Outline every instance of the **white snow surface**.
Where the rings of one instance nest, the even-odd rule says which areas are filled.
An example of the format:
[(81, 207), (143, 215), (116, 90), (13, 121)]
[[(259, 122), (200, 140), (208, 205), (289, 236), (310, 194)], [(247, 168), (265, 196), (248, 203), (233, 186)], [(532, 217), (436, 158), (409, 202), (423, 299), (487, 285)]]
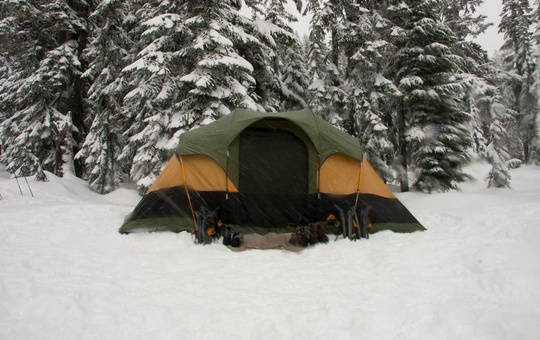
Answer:
[(462, 191), (428, 195), (417, 193), (397, 194), (399, 198), (426, 227), (428, 231), (409, 234), (400, 234), (387, 231), (373, 234), (370, 239), (353, 242), (343, 239), (313, 246), (299, 253), (276, 250), (255, 250), (235, 253), (219, 243), (203, 246), (194, 244), (190, 234), (159, 233), (119, 234), (118, 228), (140, 199), (133, 188), (121, 188), (104, 197), (89, 191), (85, 182), (72, 176), (58, 178), (50, 174), (46, 183), (28, 179), (34, 198), (30, 194), (24, 179), (19, 179), (23, 195), (19, 191), (16, 180), (0, 170), (0, 339), (443, 339), (538, 339), (540, 329), (540, 167), (529, 166), (512, 171), (512, 189), (488, 189), (481, 179), (490, 168), (478, 163), (469, 169), (478, 181), (464, 185)]

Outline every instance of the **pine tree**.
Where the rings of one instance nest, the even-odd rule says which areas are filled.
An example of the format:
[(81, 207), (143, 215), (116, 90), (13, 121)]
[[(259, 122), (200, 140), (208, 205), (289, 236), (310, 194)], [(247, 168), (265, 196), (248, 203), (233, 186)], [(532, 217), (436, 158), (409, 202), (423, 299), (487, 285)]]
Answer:
[[(5, 101), (4, 96), (8, 91), (11, 84), (8, 80), (11, 74), (11, 67), (8, 61), (7, 57), (7, 53), (0, 48), (0, 127), (7, 118), (7, 113), (2, 107), (1, 103)], [(2, 144), (2, 137), (0, 137), (0, 157), (4, 148)], [(4, 21), (3, 20), (3, 16), (1, 11), (0, 14), (0, 22)], [(1, 36), (0, 37), (0, 46), (4, 46)]]
[[(533, 22), (535, 22), (535, 29), (533, 37), (534, 38), (535, 52), (534, 56), (535, 58), (535, 69), (533, 75), (534, 82), (533, 87), (533, 91), (536, 95), (537, 101), (537, 107), (540, 107), (540, 0), (536, 0), (536, 9), (533, 16)], [(534, 143), (534, 155), (531, 156), (539, 166), (540, 164), (540, 113), (536, 115), (536, 137)]]
[(312, 84), (324, 78), (324, 72), (327, 62), (328, 48), (325, 42), (326, 33), (320, 18), (318, 18), (321, 8), (317, 0), (310, 0), (310, 1), (306, 10), (312, 13), (313, 17), (310, 23), (311, 25), (311, 29), (305, 44), (307, 48), (308, 70), (308, 78)]
[[(344, 5), (345, 1), (334, 0), (321, 2), (316, 0), (310, 0), (307, 9), (313, 14), (311, 22), (312, 26), (310, 36), (311, 43), (308, 61), (312, 70), (311, 84), (309, 88), (310, 94), (309, 104), (315, 112), (332, 124), (339, 128), (344, 128), (344, 123), (349, 116), (344, 109), (347, 104), (347, 94), (343, 82), (344, 66), (340, 61), (341, 57), (340, 40), (343, 36), (342, 26)], [(326, 48), (325, 41), (328, 34), (330, 38), (330, 48)]]
[(129, 52), (129, 47), (132, 43), (125, 29), (126, 22), (128, 22), (128, 8), (122, 0), (110, 0), (102, 2), (90, 16), (96, 27), (90, 46), (86, 51), (86, 59), (91, 62), (83, 77), (89, 79), (92, 84), (88, 91), (89, 113), (93, 119), (90, 129), (83, 145), (76, 157), (83, 159), (88, 170), (87, 177), (91, 189), (101, 194), (105, 194), (113, 190), (127, 174), (126, 165), (118, 162), (118, 157), (126, 143), (125, 138), (121, 135), (126, 127), (126, 122), (122, 113), (122, 100), (126, 93), (127, 84), (121, 73), (130, 57)]
[(355, 11), (347, 16), (351, 19), (346, 27), (343, 48), (346, 52), (346, 85), (348, 93), (348, 109), (352, 121), (350, 133), (359, 137), (364, 151), (373, 167), (388, 181), (394, 180), (394, 175), (390, 165), (393, 161), (395, 149), (390, 137), (395, 133), (393, 129), (393, 117), (395, 117), (395, 103), (402, 94), (388, 77), (387, 71), (390, 67), (395, 51), (395, 46), (390, 38), (395, 27), (385, 16), (386, 4), (380, 1), (363, 1), (361, 7), (354, 7)]
[(281, 104), (281, 109), (286, 111), (289, 110), (301, 109), (307, 107), (308, 90), (309, 84), (306, 67), (305, 55), (300, 44), (290, 47), (286, 47), (284, 52), (279, 56), (282, 61), (282, 68), (280, 80), (282, 97)]
[(123, 99), (122, 108), (123, 120), (128, 124), (123, 136), (128, 139), (117, 160), (123, 164), (131, 164), (129, 174), (131, 179), (139, 184), (142, 191), (153, 182), (177, 141), (173, 136), (172, 123), (175, 107), (185, 93), (180, 92), (180, 78), (184, 73), (186, 68), (182, 60), (182, 49), (191, 39), (190, 33), (185, 24), (187, 17), (184, 13), (184, 4), (178, 2), (142, 1), (131, 3), (131, 11), (136, 15), (133, 21), (137, 23), (131, 31), (131, 40), (136, 42), (130, 54), (136, 56), (122, 71), (121, 76), (128, 92)]
[(487, 176), (488, 186), (509, 187), (511, 177), (509, 171), (509, 164), (514, 163), (509, 152), (509, 147), (513, 142), (508, 136), (508, 130), (515, 122), (515, 112), (506, 105), (503, 95), (498, 85), (512, 78), (495, 65), (486, 61), (476, 72), (480, 76), (472, 78), (468, 85), (468, 95), (466, 99), (471, 107), (473, 148), (476, 154), (490, 163), (492, 168)]
[(475, 37), (484, 32), (492, 24), (486, 23), (486, 16), (478, 13), (478, 10), (485, 0), (440, 0), (438, 3), (439, 9), (443, 16), (443, 20), (456, 36), (460, 43), (470, 43), (464, 39), (468, 37), (468, 36)]
[(478, 81), (471, 98), (471, 111), (473, 130), (473, 147), (475, 152), (490, 163), (492, 167), (486, 177), (488, 182), (488, 187), (509, 187), (511, 177), (509, 171), (509, 165), (511, 161), (508, 151), (509, 140), (506, 126), (510, 125), (513, 120), (512, 111), (507, 108), (497, 85), (505, 80), (505, 76), (496, 68), (486, 63), (486, 69), (485, 74), (491, 76)]
[(505, 41), (501, 49), (505, 69), (516, 73), (518, 78), (509, 84), (512, 96), (509, 103), (510, 107), (518, 114), (518, 121), (512, 133), (519, 141), (519, 150), (513, 150), (513, 154), (527, 163), (530, 159), (534, 148), (533, 144), (536, 136), (535, 123), (539, 108), (538, 99), (533, 91), (535, 62), (533, 54), (532, 27), (532, 10), (528, 0), (503, 0), (503, 9), (501, 22), (499, 26), (499, 32), (504, 34)]
[[(298, 92), (298, 87), (289, 82), (298, 80), (298, 73), (303, 71), (295, 72), (289, 67), (291, 55), (298, 53), (299, 39), (293, 32), (290, 23), (296, 21), (295, 17), (285, 9), (286, 0), (268, 0), (258, 2), (250, 2), (254, 14), (246, 23), (244, 30), (255, 37), (260, 41), (260, 46), (254, 46), (249, 42), (238, 42), (240, 54), (253, 66), (253, 74), (257, 75), (256, 82), (253, 87), (253, 91), (256, 101), (267, 111), (282, 111), (291, 106), (305, 107), (304, 94)], [(299, 60), (292, 60), (295, 68), (298, 66), (303, 67)]]
[(507, 145), (511, 142), (507, 135), (507, 127), (511, 125), (513, 112), (504, 103), (503, 97), (496, 84), (500, 84), (509, 79), (501, 70), (493, 66), (486, 53), (477, 43), (470, 41), (467, 37), (475, 37), (484, 32), (488, 26), (485, 22), (485, 16), (477, 14), (477, 8), (484, 2), (481, 0), (473, 1), (441, 1), (441, 10), (444, 15), (444, 21), (452, 30), (456, 34), (457, 40), (451, 47), (453, 52), (461, 57), (459, 65), (467, 91), (464, 100), (464, 104), (470, 107), (470, 112), (472, 119), (472, 137), (474, 150), (478, 156), (485, 159), (491, 164), (492, 168), (487, 176), (489, 186), (510, 186), (510, 178), (508, 165), (510, 158)]
[(130, 172), (131, 178), (143, 186), (149, 185), (178, 141), (179, 134), (196, 126), (207, 124), (228, 113), (235, 107), (263, 110), (255, 91), (254, 67), (243, 55), (249, 51), (258, 51), (257, 55), (265, 54), (264, 45), (256, 35), (272, 36), (267, 32), (262, 32), (257, 22), (239, 14), (240, 5), (238, 1), (207, 0), (196, 2), (172, 2), (144, 3), (137, 12), (141, 26), (134, 31), (140, 32), (134, 39), (141, 42), (136, 60), (125, 68), (123, 72), (130, 81), (131, 90), (124, 99), (125, 111), (133, 122), (125, 134), (130, 138), (119, 159), (133, 159), (133, 165)]
[[(269, 63), (271, 67), (270, 73), (275, 75), (275, 95), (279, 100), (279, 111), (304, 108), (308, 105), (306, 103), (308, 82), (305, 67), (305, 60), (301, 49), (299, 37), (293, 33), (290, 23), (298, 21), (285, 7), (287, 0), (267, 0), (265, 4), (266, 8), (265, 21), (273, 26), (275, 44), (267, 45), (270, 55), (273, 55)], [(301, 7), (299, 0), (296, 5)]]
[(201, 20), (191, 28), (195, 35), (195, 43), (186, 48), (187, 55), (191, 55), (194, 62), (188, 73), (180, 80), (188, 87), (189, 98), (180, 103), (184, 111), (195, 113), (199, 118), (199, 123), (206, 124), (220, 117), (229, 113), (231, 109), (237, 107), (258, 110), (264, 109), (258, 104), (253, 92), (256, 81), (252, 75), (254, 71), (253, 65), (240, 55), (239, 47), (248, 45), (256, 49), (263, 49), (262, 43), (242, 25), (247, 25), (253, 28), (253, 23), (248, 22), (239, 14), (234, 2), (230, 3), (212, 0), (202, 6), (196, 6), (192, 8), (193, 17)]
[[(391, 8), (393, 21), (408, 34), (398, 43), (399, 51), (396, 57), (395, 74), (400, 89), (404, 94), (401, 109), (397, 116), (400, 138), (401, 156), (409, 159), (417, 174), (413, 186), (418, 190), (429, 192), (456, 189), (458, 184), (469, 178), (462, 170), (470, 158), (466, 150), (471, 146), (469, 134), (465, 125), (469, 120), (469, 116), (463, 109), (461, 102), (464, 95), (464, 86), (458, 77), (460, 57), (451, 52), (451, 46), (458, 39), (451, 29), (438, 19), (434, 1), (406, 0)], [(408, 169), (408, 163), (404, 163), (404, 170)]]
[[(13, 72), (8, 81), (7, 92), (1, 96), (0, 110), (6, 112), (7, 118), (0, 127), (2, 143), (6, 148), (0, 160), (7, 164), (7, 170), (23, 175), (36, 174), (38, 179), (45, 179), (44, 169), (62, 176), (64, 163), (71, 163), (78, 142), (84, 132), (84, 108), (83, 103), (84, 85), (80, 77), (83, 66), (80, 57), (87, 39), (87, 25), (86, 18), (89, 5), (85, 2), (57, 0), (52, 2), (36, 1), (8, 3), (10, 16), (3, 20), (2, 35), (7, 37), (11, 44), (7, 49), (13, 61)], [(76, 166), (75, 170), (79, 175), (82, 167)]]
[[(8, 76), (9, 78), (9, 65), (6, 59), (0, 55), (0, 91), (4, 92), (2, 91), (8, 86), (7, 81)], [(5, 116), (7, 116), (6, 112), (0, 109), (0, 126), (7, 117)], [(2, 139), (0, 137), (0, 156), (2, 152), (2, 146), (1, 141)], [(2, 95), (0, 95), (0, 102), (2, 99)]]
[(308, 40), (309, 41), (307, 57), (308, 65), (308, 80), (310, 84), (308, 90), (309, 91), (308, 104), (315, 113), (323, 112), (326, 105), (325, 98), (326, 88), (323, 81), (325, 75), (325, 71), (327, 67), (327, 58), (328, 50), (325, 42), (326, 32), (319, 17), (321, 9), (318, 1), (312, 0), (308, 6), (308, 10), (314, 14), (311, 21), (311, 29)]

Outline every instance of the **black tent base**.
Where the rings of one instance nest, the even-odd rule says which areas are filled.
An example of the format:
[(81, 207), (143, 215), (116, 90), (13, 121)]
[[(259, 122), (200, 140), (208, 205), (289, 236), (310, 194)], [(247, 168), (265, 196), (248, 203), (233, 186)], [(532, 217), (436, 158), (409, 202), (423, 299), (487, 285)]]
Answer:
[[(184, 187), (179, 186), (152, 192), (146, 195), (137, 206), (121, 228), (120, 233), (134, 232), (139, 229), (146, 230), (169, 230), (175, 232), (195, 229), (193, 217), (205, 210), (218, 210), (218, 219), (224, 224), (235, 226), (239, 232), (265, 234), (269, 232), (283, 233), (292, 232), (296, 226), (327, 220), (331, 214), (339, 219), (339, 210), (348, 211), (356, 209), (359, 217), (364, 209), (370, 207), (368, 219), (371, 233), (384, 230), (391, 230), (397, 232), (410, 232), (426, 230), (414, 217), (399, 200), (374, 195), (362, 194), (357, 198), (356, 194), (348, 195), (309, 194), (299, 195), (246, 194), (242, 193), (208, 192), (191, 192), (188, 198)], [(191, 205), (195, 211), (186, 210)]]
[[(167, 217), (162, 217), (142, 219), (131, 221), (124, 224), (119, 231), (124, 234), (143, 232), (155, 232), (166, 231), (178, 233), (184, 231), (193, 232), (194, 228), (192, 219), (178, 216), (171, 216)], [(401, 233), (407, 233), (426, 230), (420, 223), (377, 223), (371, 225), (368, 230), (370, 234), (386, 230)], [(242, 232), (245, 234), (257, 234), (264, 235), (268, 233), (292, 233), (297, 225), (290, 225), (274, 227), (260, 227), (245, 225), (230, 225), (234, 231)], [(327, 226), (327, 233), (333, 235), (341, 235), (341, 229), (333, 226)]]

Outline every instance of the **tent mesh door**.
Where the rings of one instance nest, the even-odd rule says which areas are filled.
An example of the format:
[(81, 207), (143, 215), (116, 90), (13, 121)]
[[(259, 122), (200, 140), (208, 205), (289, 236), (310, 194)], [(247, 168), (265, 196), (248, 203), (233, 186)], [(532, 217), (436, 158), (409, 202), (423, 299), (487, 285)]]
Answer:
[(243, 131), (240, 137), (240, 148), (239, 191), (245, 193), (288, 195), (306, 194), (308, 190), (308, 155), (307, 148), (303, 141), (290, 132), (279, 130), (269, 130), (250, 128)]

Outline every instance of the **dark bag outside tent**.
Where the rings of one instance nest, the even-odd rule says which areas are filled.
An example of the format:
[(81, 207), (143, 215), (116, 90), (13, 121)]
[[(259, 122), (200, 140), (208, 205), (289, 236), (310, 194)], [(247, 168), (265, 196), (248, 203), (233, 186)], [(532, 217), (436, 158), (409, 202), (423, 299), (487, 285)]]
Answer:
[(369, 233), (386, 230), (400, 232), (411, 232), (425, 229), (390, 190), (363, 156), (358, 140), (335, 128), (307, 109), (298, 111), (275, 113), (264, 113), (240, 109), (236, 109), (231, 113), (212, 123), (181, 134), (178, 147), (161, 173), (120, 229), (121, 233), (164, 230), (178, 232), (184, 230), (197, 230), (200, 211), (217, 211), (219, 223), (230, 225), (244, 233), (266, 234), (270, 232), (285, 233), (292, 232), (296, 226), (326, 220), (330, 215), (339, 216), (339, 210), (353, 211), (362, 217), (362, 211), (368, 211)]

